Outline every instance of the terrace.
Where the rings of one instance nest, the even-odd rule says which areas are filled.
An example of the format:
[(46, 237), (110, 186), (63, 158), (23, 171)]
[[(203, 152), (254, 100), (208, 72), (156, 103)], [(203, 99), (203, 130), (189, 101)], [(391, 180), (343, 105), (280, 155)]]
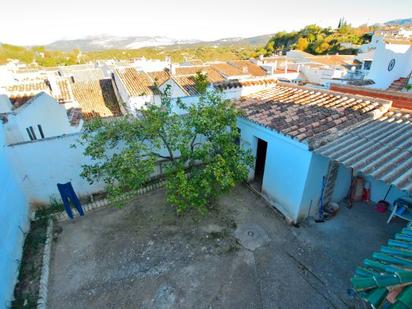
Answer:
[(346, 293), (354, 269), (368, 256), (406, 224), (395, 219), (389, 226), (385, 222), (387, 216), (374, 211), (372, 207), (364, 204), (355, 204), (351, 210), (342, 205), (336, 217), (324, 223), (316, 223), (311, 219), (304, 222), (299, 228), (288, 225), (281, 216), (245, 186), (239, 186), (218, 200), (214, 209), (202, 218), (190, 215), (177, 219), (174, 210), (165, 203), (165, 191), (161, 189), (133, 199), (122, 209), (108, 207), (88, 213), (85, 217), (59, 223), (55, 229), (50, 268), (48, 307), (53, 308), (298, 308), (344, 308), (361, 306)]

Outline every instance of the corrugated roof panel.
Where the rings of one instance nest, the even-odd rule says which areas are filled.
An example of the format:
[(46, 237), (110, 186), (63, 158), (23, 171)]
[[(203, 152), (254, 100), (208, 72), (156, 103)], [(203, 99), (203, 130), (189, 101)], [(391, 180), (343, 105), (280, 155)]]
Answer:
[(315, 150), (315, 152), (335, 160), (364, 174), (369, 175), (388, 184), (392, 184), (402, 190), (412, 193), (412, 112), (406, 110), (392, 109), (381, 117), (375, 120), (371, 120), (365, 124), (330, 143)]

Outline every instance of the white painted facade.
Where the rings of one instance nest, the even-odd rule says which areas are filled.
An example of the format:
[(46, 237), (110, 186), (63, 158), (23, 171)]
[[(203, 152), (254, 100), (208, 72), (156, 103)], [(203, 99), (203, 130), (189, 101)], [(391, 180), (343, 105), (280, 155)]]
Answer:
[(170, 86), (171, 96), (173, 98), (179, 98), (188, 96), (188, 93), (182, 89), (179, 85), (173, 78), (169, 78), (168, 80), (158, 87), (161, 92), (164, 92), (168, 86)]
[(125, 106), (127, 112), (132, 115), (136, 115), (136, 110), (140, 110), (144, 107), (146, 103), (152, 103), (157, 102), (158, 98), (154, 98), (158, 96), (150, 95), (134, 96), (130, 96), (126, 88), (117, 73), (113, 73), (115, 85), (115, 90), (119, 100), (119, 102)]
[[(91, 185), (84, 179), (80, 175), (83, 164), (92, 164), (91, 159), (83, 155), (84, 147), (77, 143), (80, 137), (80, 133), (66, 135), (38, 140), (7, 146), (8, 150), (16, 177), (27, 198), (30, 203), (48, 204), (51, 198), (55, 198), (59, 199), (59, 193), (57, 187), (57, 183), (64, 183), (71, 181), (76, 192), (80, 196), (87, 196), (104, 190), (104, 185), (100, 183), (95, 183)], [(75, 149), (71, 145), (76, 145)]]
[(147, 59), (143, 57), (142, 58), (136, 59), (133, 62), (131, 66), (134, 68), (138, 71), (151, 72), (162, 71), (165, 69), (170, 67), (171, 63), (171, 59), (167, 57), (166, 58), (165, 60), (151, 59)]
[(343, 69), (338, 67), (338, 68), (326, 66), (321, 66), (303, 65), (301, 71), (304, 76), (306, 81), (312, 84), (323, 85), (327, 85), (332, 79), (344, 77), (347, 73), (347, 71)]
[(387, 43), (383, 40), (377, 43), (372, 64), (369, 72), (365, 78), (373, 80), (376, 83), (368, 87), (379, 89), (386, 89), (390, 86), (392, 82), (400, 78), (407, 78), (412, 71), (412, 44), (403, 44)]
[(13, 294), (14, 286), (17, 280), (19, 267), (25, 235), (29, 228), (29, 206), (25, 196), (19, 184), (18, 177), (10, 162), (12, 156), (5, 145), (3, 128), (0, 121), (0, 216), (0, 232), (1, 236), (0, 245), (0, 308), (10, 308), (10, 303), (13, 298)]
[[(34, 97), (18, 108), (7, 114), (7, 120), (4, 126), (6, 139), (6, 143), (9, 144), (19, 143), (29, 141), (33, 139), (40, 139), (75, 133), (80, 131), (82, 127), (82, 121), (76, 126), (71, 125), (68, 118), (66, 109), (62, 106), (52, 97), (43, 92)], [(29, 135), (28, 130), (31, 134)]]

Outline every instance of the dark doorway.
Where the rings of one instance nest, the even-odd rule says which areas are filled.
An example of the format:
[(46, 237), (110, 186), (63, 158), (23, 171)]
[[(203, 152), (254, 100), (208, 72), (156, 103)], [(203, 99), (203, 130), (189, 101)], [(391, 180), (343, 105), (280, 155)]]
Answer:
[(263, 140), (259, 139), (258, 140), (256, 158), (255, 167), (254, 184), (257, 190), (260, 191), (262, 190), (262, 187), (264, 172), (266, 158), (267, 146), (267, 142)]

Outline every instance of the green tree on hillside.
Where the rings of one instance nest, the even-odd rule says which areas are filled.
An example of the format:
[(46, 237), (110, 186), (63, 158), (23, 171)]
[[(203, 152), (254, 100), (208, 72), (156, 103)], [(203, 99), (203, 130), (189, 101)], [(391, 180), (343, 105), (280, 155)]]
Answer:
[[(347, 53), (353, 53), (353, 50), (346, 50), (340, 45), (343, 43), (352, 43), (358, 45), (366, 43), (370, 41), (370, 34), (371, 28), (364, 25), (357, 28), (354, 28), (343, 19), (340, 19), (338, 29), (324, 28), (314, 24), (309, 25), (297, 32), (278, 32), (269, 40), (265, 47), (265, 54), (268, 55), (274, 52), (280, 52), (284, 53), (289, 50), (293, 49), (297, 49), (314, 54)], [(263, 53), (260, 49), (257, 53)]]

